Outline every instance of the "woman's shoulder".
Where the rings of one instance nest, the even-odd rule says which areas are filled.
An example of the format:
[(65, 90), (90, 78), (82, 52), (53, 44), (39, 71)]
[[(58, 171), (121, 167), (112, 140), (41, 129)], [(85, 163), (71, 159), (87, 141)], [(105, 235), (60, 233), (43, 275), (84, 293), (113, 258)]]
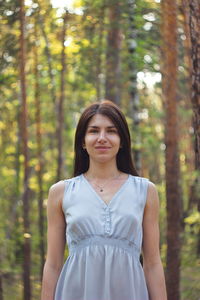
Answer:
[(51, 185), (49, 189), (49, 201), (51, 201), (51, 199), (57, 199), (57, 200), (61, 199), (64, 192), (65, 186), (65, 181), (63, 180), (61, 180)]
[(79, 180), (80, 176), (81, 175), (69, 178), (63, 179), (55, 183), (50, 186), (49, 191), (51, 194), (55, 194), (59, 193), (63, 194), (64, 190), (65, 190), (66, 186), (75, 181)]
[(50, 186), (49, 191), (53, 193), (61, 191), (62, 192), (65, 188), (66, 184), (71, 184), (69, 183), (76, 181), (77, 179), (78, 181), (81, 175), (73, 177), (63, 179), (54, 183)]

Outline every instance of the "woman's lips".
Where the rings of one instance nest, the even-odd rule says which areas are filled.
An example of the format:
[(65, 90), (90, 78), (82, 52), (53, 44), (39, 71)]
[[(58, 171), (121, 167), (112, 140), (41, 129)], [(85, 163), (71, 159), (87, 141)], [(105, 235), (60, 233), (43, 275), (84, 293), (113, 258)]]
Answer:
[(100, 150), (105, 150), (110, 149), (110, 147), (106, 147), (100, 146), (102, 147), (95, 147), (95, 149)]

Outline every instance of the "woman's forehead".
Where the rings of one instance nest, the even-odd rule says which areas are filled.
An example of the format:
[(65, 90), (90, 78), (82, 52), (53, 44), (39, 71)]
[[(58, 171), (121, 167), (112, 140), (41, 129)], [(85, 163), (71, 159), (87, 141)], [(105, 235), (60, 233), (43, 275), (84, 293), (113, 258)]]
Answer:
[(88, 124), (88, 128), (90, 126), (105, 126), (105, 127), (109, 126), (110, 128), (110, 126), (115, 127), (115, 125), (112, 120), (108, 117), (102, 114), (95, 114), (90, 120)]

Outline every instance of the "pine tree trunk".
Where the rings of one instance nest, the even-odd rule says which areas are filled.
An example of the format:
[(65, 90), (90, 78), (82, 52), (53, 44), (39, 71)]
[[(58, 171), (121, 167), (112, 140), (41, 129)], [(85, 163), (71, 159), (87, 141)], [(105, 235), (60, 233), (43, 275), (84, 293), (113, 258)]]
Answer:
[[(184, 43), (184, 49), (185, 49), (184, 53), (184, 57), (185, 65), (188, 67), (187, 72), (187, 78), (186, 78), (188, 86), (188, 93), (187, 98), (190, 99), (192, 98), (192, 69), (191, 48), (191, 41), (190, 32), (189, 21), (190, 13), (188, 0), (182, 0), (181, 3), (180, 9), (182, 13), (183, 17), (184, 32), (186, 37), (185, 41), (183, 41)], [(196, 180), (194, 180), (190, 187), (190, 192), (188, 202), (187, 210), (184, 215), (187, 216), (192, 207), (197, 203), (195, 192), (196, 188)], [(191, 161), (187, 163), (192, 167), (194, 164), (194, 168), (196, 169), (193, 156), (191, 154), (190, 157)], [(188, 152), (192, 153), (194, 147), (193, 146), (193, 139), (192, 141), (193, 135), (191, 138), (191, 146)], [(186, 106), (185, 108), (189, 110), (190, 108), (191, 110), (191, 102), (187, 101)], [(191, 124), (187, 124), (192, 127), (193, 125), (193, 120), (191, 120)]]
[(24, 300), (31, 300), (31, 293), (30, 270), (31, 255), (30, 232), (29, 207), (29, 189), (28, 185), (29, 175), (28, 147), (28, 143), (27, 120), (27, 110), (26, 89), (25, 66), (25, 22), (24, 1), (20, 0), (20, 72), (21, 94), (22, 103), (21, 122), (22, 148), (22, 151), (24, 159), (24, 178), (23, 182), (24, 188), (22, 199), (23, 203), (23, 214), (24, 236), (24, 241), (23, 250), (24, 254), (23, 261), (23, 271), (24, 293)]
[[(17, 142), (16, 144), (15, 161), (14, 165), (15, 173), (14, 191), (13, 194), (13, 200), (11, 204), (10, 210), (9, 221), (9, 226), (7, 226), (6, 231), (6, 238), (11, 240), (13, 232), (13, 229), (18, 227), (18, 216), (17, 209), (19, 205), (19, 201), (21, 196), (20, 193), (20, 150), (21, 141), (20, 128), (20, 105), (17, 106), (16, 118), (18, 126), (17, 129), (18, 129), (16, 138)], [(16, 97), (17, 99), (17, 94)]]
[(38, 208), (39, 214), (38, 218), (39, 240), (40, 265), (40, 276), (42, 280), (43, 269), (45, 260), (44, 232), (44, 220), (43, 197), (43, 166), (42, 149), (41, 116), (41, 112), (40, 95), (39, 91), (40, 91), (39, 81), (38, 66), (38, 50), (37, 45), (38, 37), (37, 26), (37, 22), (35, 22), (35, 28), (34, 26), (35, 32), (35, 39), (36, 43), (34, 47), (34, 67), (35, 89), (35, 106), (36, 110), (35, 114), (36, 126), (36, 131), (37, 153), (37, 160), (38, 162), (36, 167), (38, 186)]
[(3, 276), (1, 272), (0, 273), (0, 300), (3, 300)]
[(137, 72), (136, 67), (134, 62), (135, 60), (134, 56), (137, 44), (136, 40), (137, 36), (134, 14), (135, 14), (135, 0), (128, 0), (129, 26), (128, 46), (129, 54), (129, 67), (130, 77), (129, 75), (130, 81), (130, 114), (133, 121), (133, 130), (134, 134), (133, 141), (133, 152), (134, 162), (137, 170), (140, 174), (141, 166), (141, 153), (140, 148), (141, 140), (139, 126), (140, 121), (139, 118), (139, 97), (137, 91)]
[(192, 69), (191, 50), (191, 42), (189, 26), (189, 7), (188, 0), (182, 0), (180, 6), (181, 4), (181, 8), (180, 8), (183, 15), (183, 23), (184, 31), (186, 38), (183, 42), (184, 43), (185, 53), (184, 57), (185, 63), (185, 64), (188, 68), (188, 77), (189, 92), (191, 89), (191, 81)]
[(162, 7), (162, 18), (164, 22), (162, 30), (163, 38), (163, 58), (164, 62), (163, 71), (163, 90), (166, 113), (166, 128), (165, 132), (166, 154), (166, 185), (167, 207), (167, 258), (166, 275), (168, 299), (173, 300), (180, 300), (180, 253), (181, 243), (180, 239), (182, 204), (180, 188), (180, 172), (179, 161), (178, 142), (179, 138), (178, 133), (177, 106), (177, 28), (176, 1), (172, 0), (163, 0)]
[(66, 29), (68, 13), (67, 10), (63, 18), (63, 22), (62, 37), (61, 39), (62, 43), (61, 64), (60, 93), (59, 102), (58, 100), (57, 109), (57, 135), (58, 149), (57, 170), (57, 180), (58, 182), (61, 178), (63, 171), (63, 135), (64, 115), (64, 109), (65, 87), (65, 82), (66, 62), (65, 47)]
[(104, 83), (105, 79), (103, 72), (102, 61), (103, 42), (103, 36), (105, 28), (104, 20), (105, 16), (105, 8), (104, 4), (101, 10), (99, 18), (99, 22), (98, 41), (97, 54), (96, 73), (96, 87), (97, 99), (98, 101), (104, 98), (105, 82)]
[[(44, 39), (45, 44), (44, 51), (47, 61), (47, 65), (49, 78), (50, 82), (49, 93), (51, 97), (52, 101), (52, 105), (50, 102), (49, 107), (49, 114), (48, 118), (51, 119), (52, 122), (55, 129), (55, 131), (50, 133), (49, 131), (48, 135), (48, 143), (49, 151), (52, 151), (52, 159), (56, 159), (55, 155), (54, 154), (54, 150), (57, 146), (57, 129), (56, 131), (57, 121), (56, 119), (57, 115), (57, 101), (56, 88), (55, 77), (53, 71), (53, 62), (49, 39), (46, 31), (44, 15), (40, 14), (43, 9), (41, 4), (37, 1), (38, 7), (38, 11), (37, 18), (38, 24), (40, 27), (41, 32)], [(55, 179), (57, 175), (58, 174), (55, 174)]]
[(44, 19), (40, 13), (41, 10), (42, 12), (42, 8), (38, 2), (37, 4), (39, 5), (38, 9), (38, 13), (39, 12), (37, 16), (38, 20), (38, 25), (39, 23), (41, 31), (45, 42), (45, 47), (44, 49), (48, 64), (48, 72), (50, 80), (50, 90), (52, 101), (55, 106), (56, 102), (56, 87), (55, 80), (53, 72), (52, 59), (52, 57), (50, 49), (50, 45), (48, 37), (46, 32)]
[[(197, 0), (189, 0), (190, 14), (189, 25), (190, 23), (190, 33), (192, 49), (191, 55), (192, 57), (192, 95), (193, 119), (193, 123), (195, 138), (194, 144), (195, 154), (195, 162), (196, 170), (198, 170), (196, 181), (196, 189), (195, 194), (198, 195), (198, 202), (197, 206), (200, 213), (200, 196), (199, 198), (200, 190), (200, 2)], [(197, 254), (200, 255), (200, 231), (198, 237), (197, 250)]]
[(106, 66), (106, 84), (105, 82), (106, 89), (105, 94), (105, 98), (110, 100), (114, 102), (119, 105), (120, 103), (120, 78), (121, 70), (120, 61), (121, 39), (120, 23), (121, 13), (120, 3), (119, 0), (110, 0), (109, 3), (109, 8), (108, 17), (110, 22), (108, 31), (107, 40)]

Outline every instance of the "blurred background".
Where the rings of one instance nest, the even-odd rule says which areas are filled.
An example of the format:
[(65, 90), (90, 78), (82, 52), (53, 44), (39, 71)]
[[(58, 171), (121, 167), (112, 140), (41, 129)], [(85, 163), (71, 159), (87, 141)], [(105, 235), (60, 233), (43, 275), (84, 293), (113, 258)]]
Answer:
[(200, 107), (199, 91), (200, 57), (197, 50), (200, 40), (200, 5), (198, 0), (110, 0), (37, 0), (0, 0), (0, 162), (1, 166), (0, 179), (0, 300), (40, 300), (41, 279), (46, 250), (46, 207), (49, 188), (53, 183), (72, 176), (73, 168), (73, 145), (75, 128), (80, 114), (87, 105), (101, 99), (110, 99), (119, 105), (127, 118), (132, 138), (132, 150), (136, 167), (140, 175), (148, 178), (156, 184), (160, 198), (160, 246), (162, 259), (165, 270), (169, 300), (200, 300), (199, 270), (200, 262), (200, 128)]

